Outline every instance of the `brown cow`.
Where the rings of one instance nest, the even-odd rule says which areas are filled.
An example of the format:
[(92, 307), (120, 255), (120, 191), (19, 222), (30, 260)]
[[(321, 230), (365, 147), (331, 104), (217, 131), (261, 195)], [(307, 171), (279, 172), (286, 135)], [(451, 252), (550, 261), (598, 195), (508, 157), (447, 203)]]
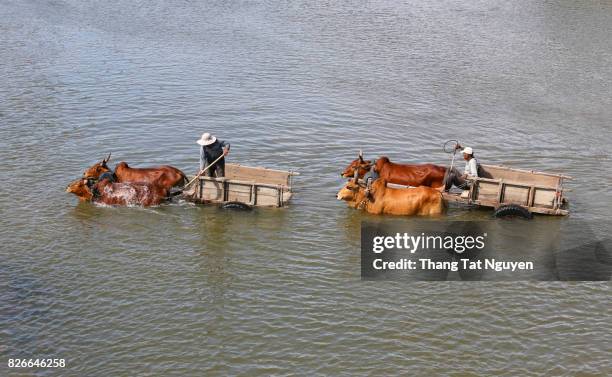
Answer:
[(403, 188), (401, 189), (386, 187), (387, 182), (383, 179), (376, 179), (368, 189), (356, 180), (350, 180), (338, 193), (337, 199), (347, 201), (348, 205), (354, 208), (363, 209), (369, 213), (373, 214), (414, 215), (438, 215), (444, 213), (446, 209), (446, 204), (441, 193), (437, 190), (430, 187), (422, 186), (414, 188)]
[(342, 178), (350, 178), (354, 177), (355, 172), (357, 172), (359, 178), (363, 178), (365, 174), (369, 171), (372, 166), (372, 160), (364, 160), (362, 151), (360, 149), (359, 154), (357, 159), (353, 160), (341, 174)]
[(350, 164), (341, 175), (345, 178), (352, 177), (357, 170), (359, 178), (363, 178), (373, 165), (380, 178), (383, 178), (391, 183), (410, 186), (427, 186), (440, 189), (444, 186), (444, 180), (446, 168), (442, 166), (431, 164), (399, 164), (391, 162), (387, 157), (383, 156), (373, 163), (369, 160), (364, 160), (360, 151), (359, 157)]
[[(117, 182), (138, 182), (149, 183), (155, 185), (159, 185), (168, 190), (187, 181), (186, 175), (178, 169), (168, 165), (159, 166), (148, 168), (130, 168), (126, 162), (121, 162), (116, 165), (114, 174)], [(98, 179), (104, 172), (112, 172), (107, 164), (110, 159), (111, 154), (106, 158), (87, 169), (83, 174), (83, 178)]]
[(90, 186), (91, 180), (82, 178), (74, 181), (66, 187), (66, 192), (73, 193), (82, 201), (90, 201), (101, 204), (116, 206), (153, 206), (158, 205), (167, 199), (168, 195), (168, 190), (158, 185), (154, 185), (145, 183), (114, 183), (110, 178), (105, 178)]

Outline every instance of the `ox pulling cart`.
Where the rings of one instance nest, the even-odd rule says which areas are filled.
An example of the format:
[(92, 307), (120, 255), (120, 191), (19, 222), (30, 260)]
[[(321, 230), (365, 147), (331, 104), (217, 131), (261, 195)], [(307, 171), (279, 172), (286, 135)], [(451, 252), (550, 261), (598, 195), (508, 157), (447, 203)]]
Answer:
[(197, 177), (188, 177), (193, 182), (183, 193), (183, 199), (201, 204), (238, 205), (245, 207), (259, 206), (266, 207), (286, 207), (293, 195), (292, 186), (292, 177), (300, 174), (296, 172), (269, 169), (258, 167), (250, 167), (228, 163), (225, 166), (225, 178), (214, 178), (201, 175)]
[(563, 216), (569, 214), (569, 202), (564, 196), (563, 182), (572, 177), (557, 174), (538, 172), (491, 165), (479, 165), (479, 177), (470, 179), (471, 183), (469, 190), (461, 192), (447, 192), (442, 195), (449, 202), (484, 207), (494, 208), (497, 215), (502, 216), (506, 214), (522, 215), (529, 218), (532, 213)]

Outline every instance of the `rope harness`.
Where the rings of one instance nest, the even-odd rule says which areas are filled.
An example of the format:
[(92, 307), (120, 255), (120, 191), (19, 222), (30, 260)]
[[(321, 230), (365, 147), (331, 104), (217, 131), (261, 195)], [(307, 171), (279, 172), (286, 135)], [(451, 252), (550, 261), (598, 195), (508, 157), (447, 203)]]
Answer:
[(369, 201), (368, 197), (367, 196), (355, 207), (358, 209), (365, 209), (366, 206)]
[[(368, 202), (371, 202), (371, 195), (370, 188), (372, 180), (371, 178), (368, 178), (366, 184), (360, 183), (356, 181), (355, 182), (359, 187), (364, 188), (365, 188), (365, 193), (364, 197), (356, 206), (357, 209), (364, 209)], [(357, 191), (359, 190), (358, 188)]]

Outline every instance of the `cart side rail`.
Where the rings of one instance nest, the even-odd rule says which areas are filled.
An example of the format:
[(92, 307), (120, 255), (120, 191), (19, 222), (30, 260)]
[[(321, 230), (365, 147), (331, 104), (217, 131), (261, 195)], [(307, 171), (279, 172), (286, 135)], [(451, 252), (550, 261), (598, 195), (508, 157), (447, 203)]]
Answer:
[(270, 169), (259, 167), (252, 167), (228, 163), (225, 170), (225, 178), (233, 180), (257, 182), (259, 184), (266, 184), (291, 186), (291, 177), (300, 174), (296, 172)]

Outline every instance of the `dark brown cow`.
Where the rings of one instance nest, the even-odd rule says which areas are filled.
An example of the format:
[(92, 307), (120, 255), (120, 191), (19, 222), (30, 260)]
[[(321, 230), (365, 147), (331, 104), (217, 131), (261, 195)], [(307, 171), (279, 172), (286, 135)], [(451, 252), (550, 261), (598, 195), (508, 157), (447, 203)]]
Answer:
[[(148, 168), (130, 168), (126, 162), (121, 162), (116, 165), (114, 174), (117, 182), (136, 182), (149, 183), (154, 185), (158, 185), (168, 190), (176, 186), (186, 183), (187, 179), (184, 173), (178, 169), (168, 165), (159, 166)], [(110, 153), (109, 156), (86, 170), (83, 174), (83, 178), (98, 179), (104, 172), (112, 172), (107, 164), (111, 157)]]
[(372, 165), (372, 160), (364, 160), (362, 152), (360, 151), (357, 159), (353, 160), (341, 174), (342, 178), (353, 178), (356, 170), (358, 173), (358, 178), (362, 178), (370, 169)]
[(74, 181), (66, 188), (66, 192), (75, 194), (81, 201), (90, 201), (101, 204), (116, 206), (153, 206), (158, 205), (167, 199), (168, 195), (168, 190), (158, 185), (143, 183), (114, 183), (110, 178), (105, 178), (90, 186), (90, 180), (83, 178)]
[(361, 152), (359, 157), (348, 166), (342, 174), (342, 177), (348, 178), (353, 177), (356, 170), (359, 178), (363, 178), (373, 165), (380, 178), (382, 178), (391, 183), (410, 186), (427, 186), (439, 189), (443, 187), (446, 168), (442, 166), (431, 164), (399, 164), (391, 162), (387, 157), (383, 156), (373, 163), (369, 160), (364, 160)]

